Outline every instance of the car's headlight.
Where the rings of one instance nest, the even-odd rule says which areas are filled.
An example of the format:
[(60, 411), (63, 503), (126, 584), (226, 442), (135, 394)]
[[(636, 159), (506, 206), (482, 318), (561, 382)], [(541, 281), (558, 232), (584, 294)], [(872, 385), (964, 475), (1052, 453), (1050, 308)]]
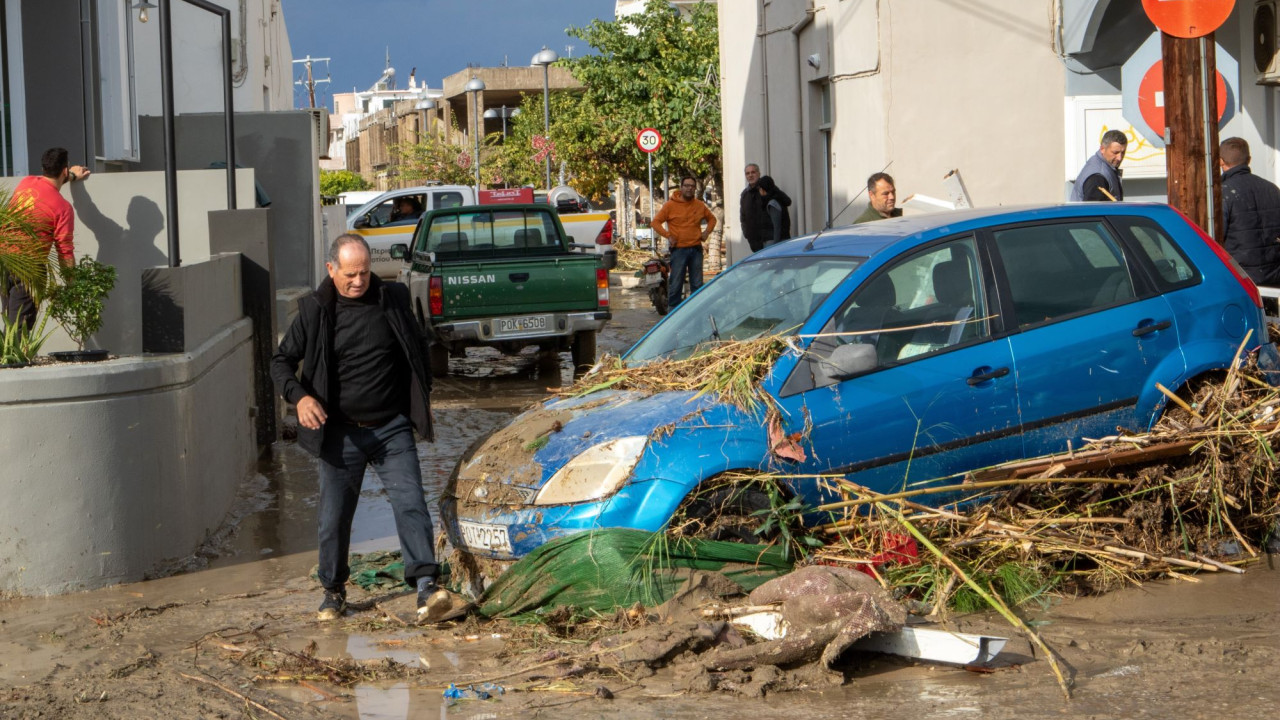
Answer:
[(615, 492), (626, 480), (637, 463), (646, 445), (647, 436), (629, 436), (598, 444), (582, 452), (556, 472), (534, 499), (534, 505), (554, 505), (592, 501), (605, 497)]

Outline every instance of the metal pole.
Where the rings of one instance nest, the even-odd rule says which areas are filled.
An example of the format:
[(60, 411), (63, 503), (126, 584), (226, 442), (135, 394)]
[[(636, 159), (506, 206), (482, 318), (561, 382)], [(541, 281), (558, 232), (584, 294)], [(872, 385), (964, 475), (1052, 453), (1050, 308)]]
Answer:
[(237, 209), (236, 192), (236, 172), (234, 122), (233, 80), (231, 50), (231, 29), (230, 10), (219, 7), (221, 16), (224, 70), (223, 76), (224, 88), (225, 132), (227, 175), (227, 207), (232, 210)]
[[(549, 64), (543, 62), (544, 74), (544, 139), (548, 144), (550, 143), (549, 130)], [(549, 146), (544, 148), (545, 154), (545, 174), (546, 190), (551, 190), (551, 166), (550, 151)]]
[(158, 10), (162, 96), (162, 118), (165, 165), (166, 213), (166, 223), (170, 267), (179, 267), (181, 263), (179, 244), (178, 219), (176, 153), (172, 67), (171, 0), (158, 0)]
[(480, 147), (479, 126), (480, 120), (476, 111), (478, 108), (478, 93), (472, 90), (473, 102), (473, 114), (475, 129), (475, 156), (474, 160), (475, 174), (476, 195), (478, 202), (480, 187)]
[(1207, 234), (1211, 237), (1216, 239), (1216, 219), (1214, 189), (1213, 147), (1211, 142), (1212, 132), (1211, 122), (1217, 119), (1210, 117), (1210, 92), (1216, 92), (1216, 83), (1211, 87), (1208, 73), (1207, 52), (1207, 39), (1202, 35), (1199, 39), (1200, 49), (1200, 66), (1202, 90), (1201, 101), (1201, 108), (1203, 124), (1204, 157), (1205, 169), (1207, 221)]
[(650, 236), (654, 251), (657, 252), (657, 239), (655, 235), (656, 231), (653, 228), (654, 207), (653, 184), (653, 172), (652, 153), (646, 153), (648, 161), (648, 178), (649, 200), (649, 214)]

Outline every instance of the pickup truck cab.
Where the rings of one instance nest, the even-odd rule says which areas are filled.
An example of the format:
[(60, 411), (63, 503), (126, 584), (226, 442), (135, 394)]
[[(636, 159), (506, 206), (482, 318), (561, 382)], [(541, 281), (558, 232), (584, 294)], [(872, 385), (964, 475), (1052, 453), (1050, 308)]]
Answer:
[(572, 243), (554, 210), (545, 204), (469, 205), (432, 211), (418, 222), (411, 247), (397, 242), (388, 251), (396, 261), (412, 260), (398, 278), (410, 287), (415, 313), (429, 337), (432, 374), (447, 375), (449, 355), (461, 356), (467, 347), (489, 346), (511, 355), (532, 344), (548, 352), (571, 351), (576, 372), (589, 367), (595, 362), (596, 334), (611, 319), (607, 273), (592, 245)]

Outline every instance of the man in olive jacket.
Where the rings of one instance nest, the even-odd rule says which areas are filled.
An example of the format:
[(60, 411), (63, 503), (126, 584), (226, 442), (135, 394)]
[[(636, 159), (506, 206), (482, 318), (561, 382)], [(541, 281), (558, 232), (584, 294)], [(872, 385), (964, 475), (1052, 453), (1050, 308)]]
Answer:
[(1224, 223), (1223, 246), (1257, 285), (1272, 287), (1280, 286), (1280, 189), (1275, 184), (1252, 174), (1249, 165), (1250, 153), (1247, 141), (1233, 136), (1220, 144), (1220, 165), (1222, 169), (1222, 188)]
[(414, 431), (433, 440), (429, 400), (431, 384), (423, 338), (411, 311), (408, 289), (401, 284), (383, 281), (370, 273), (370, 251), (363, 237), (345, 233), (333, 242), (326, 265), (328, 274), (316, 291), (299, 300), (298, 313), (271, 361), (271, 376), (283, 398), (297, 407), (299, 445), (318, 458), (319, 492), (318, 514), (319, 578), (325, 592), (317, 619), (334, 620), (345, 612), (351, 527), (366, 467), (372, 464), (390, 500), (403, 556), (405, 581), (418, 590), (418, 618), (428, 621), (454, 603), (447, 592), (436, 585), (438, 571), (431, 520), (424, 496)]

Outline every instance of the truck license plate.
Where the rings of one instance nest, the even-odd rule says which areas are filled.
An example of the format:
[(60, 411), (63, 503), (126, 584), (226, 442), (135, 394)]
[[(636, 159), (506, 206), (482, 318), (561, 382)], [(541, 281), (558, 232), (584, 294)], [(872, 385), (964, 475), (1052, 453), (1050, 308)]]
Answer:
[(533, 331), (545, 331), (548, 327), (548, 315), (537, 315), (509, 318), (497, 318), (495, 325), (495, 334), (508, 334)]
[(513, 551), (506, 526), (459, 521), (460, 528), (464, 544), (470, 548), (510, 553)]

